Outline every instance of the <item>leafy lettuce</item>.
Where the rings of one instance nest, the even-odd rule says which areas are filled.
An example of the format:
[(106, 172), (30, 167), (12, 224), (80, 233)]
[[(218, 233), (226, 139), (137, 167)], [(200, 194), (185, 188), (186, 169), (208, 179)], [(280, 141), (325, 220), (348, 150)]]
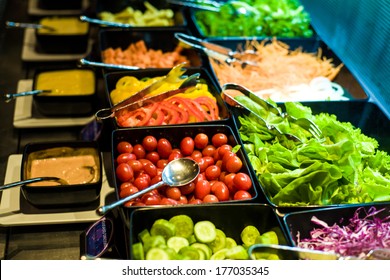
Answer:
[(275, 115), (270, 117), (271, 113), (260, 106), (253, 105), (249, 99), (239, 100), (250, 105), (252, 110), (266, 119), (277, 124), (283, 122), (283, 131), (301, 136), (302, 142), (292, 140), (271, 130), (267, 129), (266, 125), (252, 114), (246, 115), (242, 114), (238, 118), (240, 125), (239, 130), (247, 155), (266, 194), (275, 205), (284, 206), (330, 205), (335, 204), (361, 203), (377, 201), (390, 201), (390, 156), (384, 151), (379, 150), (379, 144), (375, 139), (363, 134), (359, 128), (354, 127), (351, 123), (338, 121), (336, 116), (325, 113), (313, 115), (310, 108), (296, 102), (286, 102), (286, 112), (292, 116), (309, 118), (316, 123), (322, 132), (323, 139), (317, 140), (302, 128), (293, 124), (286, 123), (287, 119), (277, 120)]

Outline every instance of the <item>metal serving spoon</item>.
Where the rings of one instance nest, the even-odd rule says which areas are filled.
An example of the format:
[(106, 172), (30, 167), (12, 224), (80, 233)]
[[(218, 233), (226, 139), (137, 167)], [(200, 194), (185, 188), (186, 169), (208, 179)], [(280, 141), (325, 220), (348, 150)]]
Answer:
[(200, 171), (200, 167), (194, 160), (187, 158), (181, 158), (170, 161), (162, 172), (162, 181), (161, 181), (131, 195), (108, 205), (102, 206), (97, 209), (97, 212), (99, 215), (103, 215), (107, 212), (123, 204), (144, 194), (153, 190), (161, 187), (167, 185), (170, 187), (178, 187), (186, 185), (192, 182), (198, 175)]
[(13, 100), (18, 97), (21, 97), (31, 95), (36, 95), (42, 93), (48, 93), (52, 91), (50, 90), (30, 90), (32, 91), (28, 91), (17, 93), (12, 93), (4, 94), (3, 96), (3, 100), (4, 98), (5, 102), (9, 102)]
[(56, 31), (56, 29), (50, 26), (42, 25), (43, 24), (27, 23), (16, 22), (10, 21), (6, 21), (6, 27), (9, 28), (21, 28), (26, 29), (24, 28), (41, 29), (46, 29), (50, 31)]
[(59, 183), (62, 185), (68, 185), (68, 183), (66, 180), (56, 177), (36, 177), (38, 178), (33, 178), (14, 182), (0, 186), (0, 191), (14, 187), (27, 184), (44, 181), (54, 181)]
[(81, 21), (99, 25), (104, 26), (110, 27), (127, 28), (131, 28), (135, 26), (131, 24), (129, 24), (121, 23), (109, 21), (92, 18), (91, 18), (87, 16), (83, 15), (79, 17)]

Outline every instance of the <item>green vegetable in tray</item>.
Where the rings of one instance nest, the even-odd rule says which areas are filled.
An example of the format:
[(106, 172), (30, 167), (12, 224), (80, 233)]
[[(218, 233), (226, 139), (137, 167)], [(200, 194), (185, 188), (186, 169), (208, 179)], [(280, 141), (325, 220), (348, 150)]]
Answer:
[(238, 117), (240, 124), (239, 132), (251, 163), (263, 188), (270, 199), (277, 206), (294, 206), (323, 205), (390, 201), (390, 156), (384, 151), (379, 150), (376, 139), (364, 135), (359, 128), (355, 128), (351, 123), (338, 121), (336, 116), (325, 113), (313, 115), (310, 108), (296, 102), (285, 102), (286, 111), (290, 116), (308, 118), (315, 122), (322, 131), (323, 139), (317, 140), (310, 135), (307, 131), (297, 125), (288, 123), (287, 119), (273, 115), (250, 100), (241, 97), (240, 102), (245, 102), (272, 123), (277, 124), (283, 123), (284, 132), (291, 133), (303, 139), (303, 143), (287, 139), (286, 136), (278, 136), (266, 128), (263, 123), (256, 121), (256, 118), (250, 115), (242, 115)]
[[(274, 37), (313, 37), (313, 32), (310, 26), (310, 19), (308, 13), (305, 12), (303, 6), (296, 0), (243, 0), (241, 1), (234, 1), (234, 5), (229, 1), (220, 7), (220, 12), (204, 11), (197, 11), (194, 16), (198, 25), (204, 36), (257, 36), (261, 37), (265, 36)], [(235, 11), (241, 7), (245, 8), (251, 15), (241, 14)]]
[[(261, 234), (255, 226), (251, 225), (246, 226), (241, 232), (241, 244), (237, 244), (236, 240), (226, 235), (224, 231), (216, 227), (214, 223), (208, 220), (199, 221), (195, 223), (188, 215), (181, 214), (172, 217), (168, 220), (162, 219), (157, 219), (153, 224), (151, 228), (142, 230), (138, 235), (139, 242), (134, 243), (132, 246), (133, 258), (139, 260), (203, 260), (219, 260), (230, 259), (243, 260), (250, 259), (247, 250), (250, 246), (258, 243), (271, 244), (278, 244), (278, 238), (276, 232), (272, 231), (268, 231)], [(278, 259), (265, 253), (258, 258), (267, 259)], [(182, 236), (183, 233), (189, 237), (186, 238)], [(194, 234), (189, 235), (190, 231)]]

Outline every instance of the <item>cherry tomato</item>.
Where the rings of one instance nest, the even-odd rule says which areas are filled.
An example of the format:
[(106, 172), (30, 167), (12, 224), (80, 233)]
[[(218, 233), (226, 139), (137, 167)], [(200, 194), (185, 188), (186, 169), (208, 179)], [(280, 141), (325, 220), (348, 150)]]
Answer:
[(252, 197), (252, 196), (249, 192), (242, 190), (238, 190), (234, 195), (234, 200), (242, 200), (251, 199)]
[(188, 204), (195, 205), (203, 204), (203, 201), (199, 199), (191, 199), (193, 200), (189, 200), (188, 203)]
[(149, 162), (144, 165), (144, 169), (145, 171), (150, 177), (151, 178), (155, 177), (157, 174), (157, 168), (153, 163), (149, 161)]
[(203, 157), (201, 158), (195, 159), (195, 160), (197, 163), (199, 167), (201, 173), (205, 171), (208, 166), (208, 164), (204, 158)]
[(236, 156), (236, 154), (235, 153), (230, 151), (226, 151), (224, 154), (223, 158), (222, 159), (222, 169), (225, 170), (226, 170), (226, 164), (228, 160), (232, 157)]
[(152, 178), (151, 179), (150, 185), (156, 184), (157, 183), (161, 181), (162, 179), (161, 175), (157, 175)]
[(133, 149), (133, 153), (135, 154), (137, 159), (141, 159), (145, 158), (146, 152), (145, 148), (140, 144), (135, 144), (137, 145), (134, 145)]
[(225, 144), (221, 145), (218, 149), (218, 154), (220, 159), (222, 159), (224, 155), (226, 152), (227, 151), (232, 151), (232, 146), (228, 144)]
[(190, 183), (184, 186), (180, 187), (180, 190), (183, 195), (187, 195), (193, 193), (195, 188), (195, 183), (193, 182)]
[(183, 157), (182, 153), (179, 151), (171, 151), (173, 152), (169, 155), (168, 160), (169, 162), (176, 159), (181, 158)]
[(170, 198), (163, 197), (162, 199), (161, 197), (160, 205), (177, 205), (179, 204), (178, 201), (175, 200)]
[(196, 198), (203, 200), (204, 197), (208, 194), (210, 194), (211, 188), (210, 183), (206, 180), (201, 180), (196, 182), (194, 193)]
[(219, 201), (225, 201), (229, 200), (230, 193), (228, 188), (224, 183), (219, 181), (220, 182), (216, 182), (213, 187), (214, 188), (214, 192), (213, 192), (216, 197), (217, 197)]
[(133, 149), (133, 147), (129, 142), (125, 141), (122, 141), (117, 144), (117, 151), (120, 153), (132, 153)]
[(126, 183), (121, 184), (120, 188), (119, 197), (122, 198), (126, 197), (135, 193), (139, 191), (133, 184), (129, 183), (126, 182)]
[(156, 164), (157, 168), (163, 169), (168, 163), (168, 160), (166, 159), (162, 159), (158, 160)]
[(145, 179), (148, 183), (150, 186), (151, 178), (146, 172), (142, 171), (138, 174), (137, 178), (141, 178)]
[(188, 200), (186, 196), (185, 195), (181, 195), (178, 201), (179, 204), (188, 204)]
[(148, 153), (147, 153), (145, 157), (146, 159), (150, 160), (153, 164), (157, 165), (157, 163), (160, 159), (160, 155), (155, 151), (153, 151)]
[(182, 194), (180, 188), (176, 187), (168, 187), (165, 192), (165, 193), (167, 197), (175, 200), (179, 200)]
[(219, 177), (221, 173), (221, 169), (216, 165), (211, 165), (206, 168), (205, 173), (206, 179), (210, 181), (213, 180), (217, 180)]
[(191, 155), (194, 150), (194, 141), (191, 137), (187, 136), (182, 139), (180, 143), (180, 149), (182, 153), (184, 156), (188, 156)]
[(213, 194), (209, 194), (207, 195), (203, 198), (203, 202), (206, 203), (214, 203), (219, 202), (218, 198), (214, 195)]
[(241, 159), (237, 156), (233, 156), (226, 162), (226, 166), (225, 167), (228, 172), (235, 173), (239, 171), (242, 167), (242, 163)]
[(171, 153), (172, 151), (172, 146), (170, 142), (165, 138), (160, 138), (157, 143), (157, 151), (160, 156), (160, 158), (165, 159), (167, 159)]
[(236, 174), (234, 173), (230, 173), (226, 175), (225, 174), (224, 180), (225, 181), (223, 181), (228, 188), (231, 193), (233, 193), (237, 190), (236, 189), (234, 185), (234, 178)]
[(228, 143), (228, 137), (223, 133), (217, 133), (213, 135), (211, 141), (212, 143), (216, 148)]
[(142, 190), (148, 187), (149, 186), (149, 182), (144, 178), (140, 177), (137, 177), (134, 181), (134, 185), (140, 190)]
[(208, 145), (203, 149), (202, 150), (202, 155), (204, 156), (208, 156), (213, 157), (214, 155), (214, 153), (216, 149), (216, 147), (212, 145)]
[(191, 155), (191, 158), (194, 160), (198, 158), (199, 158), (203, 157), (202, 153), (200, 152), (202, 151), (196, 150), (195, 149)]
[(194, 141), (195, 147), (200, 150), (204, 149), (208, 144), (209, 140), (207, 135), (203, 133), (199, 133), (195, 136)]
[(125, 182), (130, 180), (133, 179), (134, 175), (133, 169), (131, 168), (129, 164), (125, 163), (120, 163), (116, 168), (116, 175), (118, 179), (122, 182)]
[(250, 178), (248, 174), (240, 172), (241, 173), (237, 173), (233, 180), (234, 186), (239, 190), (243, 190), (247, 191), (252, 187), (252, 183)]
[(140, 161), (135, 159), (132, 159), (127, 162), (132, 168), (135, 173), (140, 171), (143, 170), (143, 166), (141, 162)]
[(144, 137), (142, 143), (142, 145), (146, 151), (150, 152), (155, 150), (157, 147), (157, 143), (158, 143), (157, 139), (153, 136), (151, 135), (147, 135), (149, 136)]
[(116, 159), (117, 164), (124, 163), (128, 162), (129, 160), (134, 159), (136, 158), (135, 154), (131, 153), (121, 153), (123, 154), (119, 154)]
[(161, 201), (161, 197), (158, 195), (154, 195), (156, 194), (149, 195), (145, 194), (142, 198), (141, 201), (146, 205), (159, 205)]

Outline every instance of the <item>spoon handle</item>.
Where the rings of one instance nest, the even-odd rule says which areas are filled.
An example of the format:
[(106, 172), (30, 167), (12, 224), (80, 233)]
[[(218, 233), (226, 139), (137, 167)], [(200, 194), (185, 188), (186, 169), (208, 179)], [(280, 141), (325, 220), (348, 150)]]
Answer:
[(97, 210), (97, 213), (102, 216), (103, 215), (109, 211), (125, 203), (142, 195), (148, 192), (158, 188), (164, 186), (166, 183), (162, 181), (159, 182), (149, 187), (135, 193), (131, 195), (121, 199), (111, 204), (99, 207)]
[(39, 178), (34, 178), (20, 181), (7, 184), (0, 186), (0, 191), (10, 188), (26, 184), (43, 181), (61, 181), (62, 179), (55, 177), (37, 177)]
[(90, 61), (86, 59), (82, 58), (79, 62), (83, 65), (99, 67), (106, 68), (118, 69), (127, 70), (136, 70), (140, 69), (140, 67), (134, 66), (121, 65), (115, 64), (111, 64), (99, 62)]
[(47, 26), (39, 24), (29, 23), (25, 23), (17, 22), (7, 21), (6, 23), (6, 27), (11, 28), (30, 28), (37, 29), (44, 28), (53, 31), (55, 31), (55, 29), (49, 26)]
[(21, 97), (31, 95), (35, 95), (40, 93), (51, 92), (50, 90), (31, 90), (33, 91), (29, 91), (17, 93), (9, 93), (4, 95), (5, 102), (9, 102), (18, 97)]

